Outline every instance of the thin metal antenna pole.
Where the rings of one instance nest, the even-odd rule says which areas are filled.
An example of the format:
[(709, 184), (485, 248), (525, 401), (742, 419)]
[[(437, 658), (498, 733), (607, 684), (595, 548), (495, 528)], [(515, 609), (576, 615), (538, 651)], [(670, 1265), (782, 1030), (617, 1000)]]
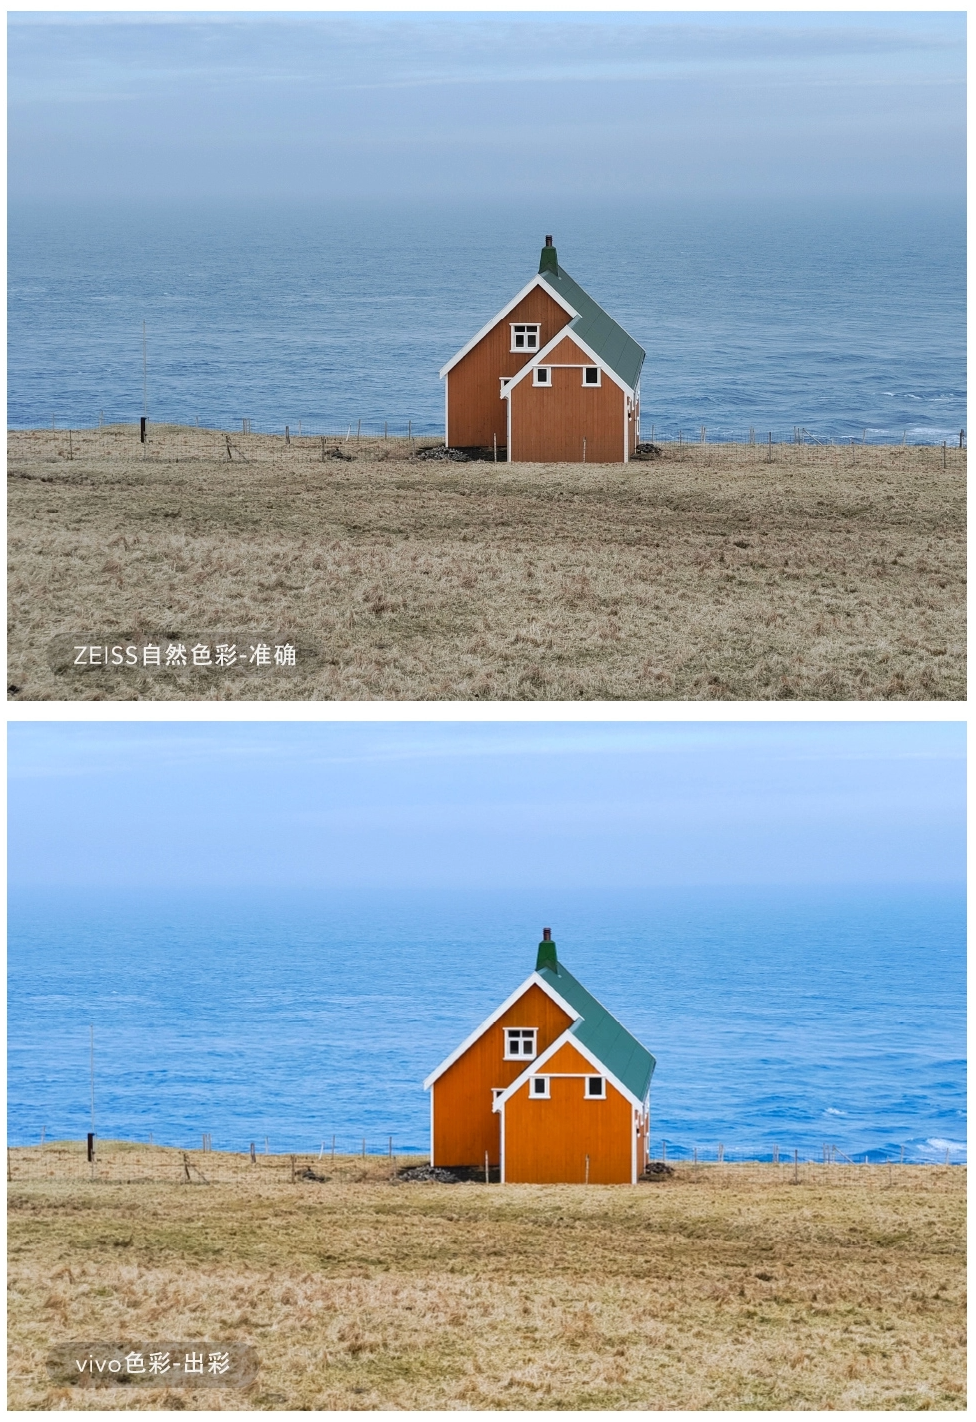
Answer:
[(146, 324), (144, 320), (142, 324), (143, 348), (143, 359), (144, 417), (148, 418), (147, 395), (147, 361), (146, 338)]
[(91, 1085), (91, 1126), (93, 1135), (95, 1131), (95, 1107), (94, 1084), (94, 1030), (93, 1023), (90, 1027), (90, 1063)]

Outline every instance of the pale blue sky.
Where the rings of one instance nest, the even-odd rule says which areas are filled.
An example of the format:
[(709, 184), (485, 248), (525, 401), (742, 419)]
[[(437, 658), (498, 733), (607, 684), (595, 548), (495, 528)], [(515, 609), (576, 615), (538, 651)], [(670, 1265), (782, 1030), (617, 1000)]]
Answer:
[(97, 892), (143, 887), (172, 890), (294, 887), (471, 888), (487, 890), (715, 884), (962, 884), (965, 872), (965, 728), (960, 724), (889, 723), (307, 724), (259, 723), (14, 723), (9, 728), (9, 864), (12, 889), (84, 885)]
[(490, 203), (541, 195), (656, 200), (663, 197), (960, 196), (965, 182), (965, 15), (957, 13), (359, 14), (21, 14), (9, 16), (9, 184), (12, 197), (318, 198), (402, 194), (478, 198)]

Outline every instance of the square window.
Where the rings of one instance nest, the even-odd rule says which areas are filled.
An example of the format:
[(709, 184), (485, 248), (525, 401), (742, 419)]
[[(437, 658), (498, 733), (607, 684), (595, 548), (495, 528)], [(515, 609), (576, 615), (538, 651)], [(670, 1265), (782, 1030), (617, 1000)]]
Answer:
[(602, 1076), (591, 1077), (587, 1078), (586, 1094), (588, 1098), (601, 1099), (605, 1097), (605, 1082)]
[(537, 1029), (509, 1028), (505, 1030), (505, 1059), (532, 1059), (537, 1055), (536, 1046)]
[(596, 366), (584, 367), (583, 382), (585, 386), (599, 386), (601, 383), (601, 375), (600, 368)]
[(512, 323), (511, 327), (512, 337), (511, 351), (534, 351), (539, 349), (539, 334), (540, 328), (539, 324)]
[(544, 1099), (549, 1098), (549, 1079), (546, 1077), (532, 1077), (530, 1080), (530, 1096), (535, 1098)]
[(533, 383), (538, 386), (551, 386), (551, 380), (550, 369), (545, 367), (537, 367), (534, 371), (534, 378)]

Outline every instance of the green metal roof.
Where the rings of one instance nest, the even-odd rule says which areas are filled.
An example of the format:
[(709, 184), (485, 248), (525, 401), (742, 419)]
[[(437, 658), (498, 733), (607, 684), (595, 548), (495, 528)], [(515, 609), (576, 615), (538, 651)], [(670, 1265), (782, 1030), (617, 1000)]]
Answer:
[(569, 1031), (641, 1102), (645, 1098), (656, 1063), (654, 1057), (557, 961), (555, 968), (544, 966), (537, 968), (538, 974), (581, 1016)]
[(539, 274), (579, 315), (570, 322), (567, 329), (581, 338), (599, 358), (607, 364), (625, 383), (632, 391), (636, 387), (646, 352), (557, 264), (557, 275), (547, 269)]

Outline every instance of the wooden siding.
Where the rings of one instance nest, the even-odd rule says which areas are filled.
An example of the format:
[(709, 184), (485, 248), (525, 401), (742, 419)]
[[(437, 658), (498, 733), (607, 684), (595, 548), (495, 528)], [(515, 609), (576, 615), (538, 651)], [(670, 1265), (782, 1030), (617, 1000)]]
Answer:
[(528, 1081), (505, 1105), (505, 1179), (507, 1183), (583, 1183), (586, 1177), (586, 1159), (589, 1155), (589, 1182), (595, 1184), (632, 1182), (632, 1143), (635, 1132), (634, 1106), (607, 1081), (605, 1099), (586, 1099), (584, 1076), (601, 1074), (568, 1042), (545, 1064), (541, 1074), (572, 1072), (580, 1075), (550, 1078), (550, 1098), (530, 1098)]
[[(511, 392), (512, 415), (511, 420), (512, 435), (510, 460), (526, 462), (583, 462), (583, 439), (586, 438), (586, 463), (623, 462), (625, 429), (625, 393), (603, 372), (601, 387), (584, 388), (582, 372), (578, 367), (561, 368), (554, 366), (551, 387), (534, 386), (532, 375), (526, 376)], [(584, 355), (574, 346), (581, 363)], [(559, 350), (571, 343), (562, 341)]]
[[(546, 356), (543, 363), (547, 364), (552, 363), (577, 366), (584, 365), (593, 365), (597, 363), (579, 347), (571, 336), (566, 336)], [(604, 379), (608, 378), (604, 373)]]
[(492, 1166), (500, 1164), (500, 1115), (492, 1111), (492, 1088), (509, 1086), (526, 1067), (527, 1060), (504, 1060), (504, 1027), (537, 1028), (537, 1053), (545, 1051), (573, 1020), (534, 982), (509, 1010), (487, 1029), (433, 1085), (433, 1157), (435, 1164), (483, 1166), (486, 1149)]
[(447, 442), (450, 447), (491, 447), (495, 436), (500, 447), (507, 444), (507, 403), (500, 395), (500, 378), (514, 376), (537, 352), (512, 352), (510, 324), (514, 322), (540, 323), (540, 350), (573, 318), (548, 294), (537, 286), (487, 333), (482, 339), (447, 375)]

